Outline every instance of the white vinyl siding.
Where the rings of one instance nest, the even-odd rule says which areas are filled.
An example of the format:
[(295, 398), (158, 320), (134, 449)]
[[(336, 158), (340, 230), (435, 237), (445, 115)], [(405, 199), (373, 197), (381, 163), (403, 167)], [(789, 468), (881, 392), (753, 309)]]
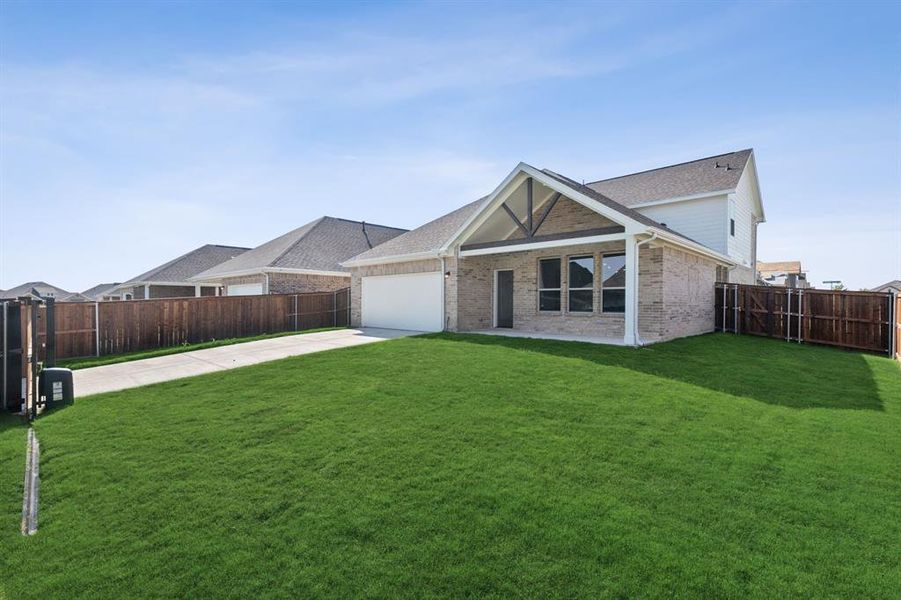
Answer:
[[(752, 266), (754, 254), (753, 249), (753, 216), (754, 204), (752, 182), (753, 177), (750, 173), (750, 169), (746, 169), (737, 185), (736, 192), (730, 196), (730, 217), (735, 219), (735, 236), (728, 236), (728, 255), (744, 266)], [(726, 227), (728, 233), (729, 224), (727, 220)]]
[(728, 253), (729, 243), (727, 239), (728, 229), (727, 198), (726, 194), (695, 200), (689, 200), (640, 208), (636, 209), (641, 213), (694, 240), (714, 250), (724, 254)]

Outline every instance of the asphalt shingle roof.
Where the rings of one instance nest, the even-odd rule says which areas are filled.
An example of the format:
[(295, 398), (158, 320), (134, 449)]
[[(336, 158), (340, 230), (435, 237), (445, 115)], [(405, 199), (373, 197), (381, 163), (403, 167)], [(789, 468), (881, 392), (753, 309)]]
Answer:
[(143, 282), (162, 282), (181, 283), (193, 285), (188, 279), (199, 273), (250, 250), (246, 248), (220, 245), (207, 244), (126, 281), (121, 285)]
[(476, 210), (485, 198), (482, 198), (434, 220), (361, 254), (353, 256), (353, 260), (366, 260), (433, 251), (439, 248), (456, 233), (463, 224)]
[(53, 292), (55, 298), (60, 298), (73, 293), (42, 281), (33, 281), (24, 283), (5, 291), (3, 295), (8, 298), (15, 298), (30, 295), (32, 288), (38, 288), (39, 291), (48, 289)]
[[(444, 245), (459, 229), (463, 224), (477, 209), (486, 198), (482, 198), (396, 238), (378, 247), (353, 257), (353, 260), (368, 260), (435, 251)], [(698, 243), (684, 235), (673, 230), (600, 192), (589, 185), (582, 184), (551, 170), (545, 169), (541, 172), (565, 186), (581, 193), (597, 202), (647, 226), (671, 233), (694, 243)], [(737, 171), (729, 170), (730, 177)], [(747, 160), (745, 155), (742, 170)]]
[(751, 154), (751, 148), (734, 152), (603, 180), (586, 184), (587, 186), (622, 205), (629, 206), (654, 201), (732, 189), (736, 187)]
[(112, 283), (101, 283), (81, 292), (83, 296), (93, 299), (96, 299), (104, 294), (104, 292), (110, 291), (116, 288), (121, 283), (117, 282)]
[(340, 263), (351, 257), (402, 235), (407, 230), (366, 223), (355, 221), (325, 216), (276, 238), (223, 263), (199, 273), (195, 279), (220, 277), (229, 273), (276, 268), (327, 271), (347, 271)]

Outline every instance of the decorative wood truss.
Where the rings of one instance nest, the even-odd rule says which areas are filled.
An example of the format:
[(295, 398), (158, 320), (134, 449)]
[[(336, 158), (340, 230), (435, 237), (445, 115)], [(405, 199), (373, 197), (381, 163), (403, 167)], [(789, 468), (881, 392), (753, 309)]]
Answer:
[(533, 177), (526, 178), (527, 221), (524, 225), (505, 201), (501, 206), (518, 227), (524, 234), (527, 239), (532, 239), (544, 222), (550, 212), (561, 197), (562, 195), (559, 191), (552, 197), (537, 221), (533, 220), (534, 209), (533, 204)]

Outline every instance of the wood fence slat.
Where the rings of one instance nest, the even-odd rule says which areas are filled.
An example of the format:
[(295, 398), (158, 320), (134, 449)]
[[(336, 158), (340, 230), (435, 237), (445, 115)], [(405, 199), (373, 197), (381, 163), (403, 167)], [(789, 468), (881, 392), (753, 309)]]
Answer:
[[(350, 289), (346, 288), (335, 292), (266, 295), (262, 296), (180, 298), (101, 302), (96, 308), (94, 303), (55, 303), (55, 337), (57, 359), (130, 352), (217, 340), (332, 326), (348, 326), (349, 320)], [(40, 359), (45, 357), (46, 333), (46, 309), (42, 308), (38, 315)]]
[(739, 333), (876, 352), (897, 353), (901, 350), (901, 342), (892, 333), (894, 328), (901, 335), (901, 298), (895, 298), (896, 308), (892, 311), (890, 294), (877, 292), (857, 292), (805, 289), (799, 294), (799, 290), (791, 289), (791, 306), (788, 288), (717, 283), (714, 290), (715, 328), (722, 331), (735, 331), (734, 323), (730, 323), (729, 312), (722, 313), (724, 305), (728, 310), (734, 293), (737, 297)]

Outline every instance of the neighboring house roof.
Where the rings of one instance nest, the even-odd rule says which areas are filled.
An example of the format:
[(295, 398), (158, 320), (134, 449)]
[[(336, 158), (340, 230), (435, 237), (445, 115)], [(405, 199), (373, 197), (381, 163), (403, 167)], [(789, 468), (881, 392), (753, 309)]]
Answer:
[(63, 302), (94, 302), (94, 299), (85, 295), (81, 293), (75, 292), (63, 297), (55, 298), (57, 300)]
[(3, 295), (8, 298), (13, 298), (30, 295), (33, 288), (42, 293), (52, 293), (55, 300), (73, 293), (42, 281), (34, 281), (25, 283), (7, 290)]
[(533, 177), (545, 179), (546, 183), (569, 193), (575, 193), (591, 202), (597, 203), (599, 211), (613, 211), (634, 222), (663, 236), (667, 236), (715, 254), (721, 258), (725, 258), (697, 242), (634, 210), (619, 203), (591, 188), (553, 171), (545, 169), (540, 171), (524, 163), (520, 164), (492, 194), (396, 238), (381, 246), (355, 256), (344, 264), (351, 265), (376, 263), (381, 259), (392, 261), (407, 257), (412, 259), (438, 255), (439, 251), (453, 241), (477, 214), (486, 209), (503, 187), (519, 172), (524, 172)]
[(788, 274), (795, 273), (802, 273), (801, 262), (797, 261), (765, 262), (759, 261), (757, 263), (757, 270), (761, 273), (784, 273)]
[(99, 284), (81, 292), (82, 295), (95, 300), (100, 298), (116, 289), (120, 284), (120, 282), (116, 282), (112, 283), (105, 283)]
[(883, 292), (887, 292), (892, 291), (901, 292), (901, 280), (894, 280), (881, 285), (876, 287), (869, 291)]
[(738, 151), (593, 182), (585, 185), (624, 206), (634, 206), (648, 202), (735, 190), (752, 153), (752, 148)]
[(352, 260), (364, 260), (419, 254), (430, 252), (435, 252), (451, 238), (476, 211), (487, 197), (484, 197), (408, 232), (394, 238), (361, 254), (354, 256)]
[(389, 241), (407, 231), (403, 229), (326, 216), (300, 227), (233, 258), (197, 274), (193, 277), (194, 281), (213, 280), (229, 276), (265, 272), (293, 271), (302, 272), (347, 272), (340, 263), (353, 256)]
[(157, 267), (128, 280), (116, 287), (120, 289), (126, 286), (148, 284), (175, 284), (194, 285), (188, 279), (216, 265), (226, 261), (249, 250), (248, 248), (221, 245), (207, 244), (189, 252)]

